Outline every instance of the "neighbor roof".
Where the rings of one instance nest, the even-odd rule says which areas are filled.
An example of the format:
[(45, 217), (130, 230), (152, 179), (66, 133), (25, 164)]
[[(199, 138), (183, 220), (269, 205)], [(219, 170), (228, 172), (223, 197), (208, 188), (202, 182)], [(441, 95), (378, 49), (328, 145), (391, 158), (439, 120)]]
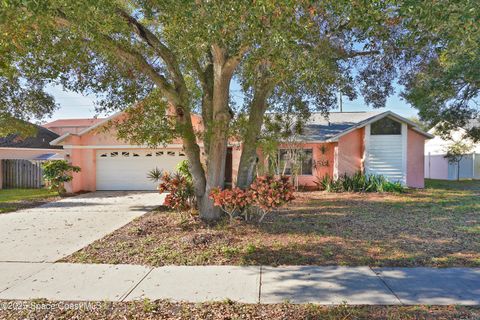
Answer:
[(101, 118), (84, 118), (82, 119), (59, 119), (45, 124), (42, 126), (46, 128), (59, 127), (89, 127), (93, 125), (103, 121), (105, 119)]
[(358, 128), (363, 127), (368, 124), (388, 116), (397, 120), (408, 124), (414, 130), (428, 138), (432, 138), (434, 136), (420, 129), (417, 124), (390, 111), (381, 112), (377, 111), (371, 111), (367, 112), (330, 112), (327, 118), (322, 113), (313, 113), (304, 129), (304, 132), (300, 138), (301, 140), (306, 142), (310, 141), (323, 142), (329, 142), (336, 141), (342, 136)]
[(59, 135), (47, 129), (37, 125), (33, 125), (36, 127), (37, 131), (35, 136), (23, 138), (17, 134), (11, 134), (4, 137), (0, 137), (0, 147), (15, 148), (28, 148), (51, 149), (61, 149), (63, 148), (60, 146), (51, 147), (50, 142), (58, 138)]

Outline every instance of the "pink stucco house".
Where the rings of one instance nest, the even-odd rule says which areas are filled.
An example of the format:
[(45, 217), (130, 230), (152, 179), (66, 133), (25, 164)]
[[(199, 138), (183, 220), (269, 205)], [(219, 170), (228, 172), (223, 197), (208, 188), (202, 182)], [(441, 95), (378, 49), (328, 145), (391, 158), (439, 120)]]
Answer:
[[(313, 187), (316, 180), (326, 174), (336, 177), (346, 173), (352, 174), (359, 170), (369, 174), (380, 174), (393, 181), (398, 181), (407, 186), (417, 188), (424, 188), (424, 141), (434, 136), (423, 131), (414, 123), (392, 112), (382, 112), (331, 112), (328, 119), (319, 114), (313, 114), (306, 126), (303, 134), (296, 145), (303, 154), (300, 165), (302, 174), (298, 176), (298, 185)], [(124, 115), (120, 113), (106, 119), (95, 119), (90, 126), (72, 130), (63, 127), (60, 120), (46, 125), (50, 129), (64, 134), (50, 143), (55, 146), (63, 146), (66, 158), (73, 164), (81, 167), (82, 171), (75, 175), (70, 187), (71, 191), (120, 190), (153, 190), (157, 186), (147, 178), (148, 171), (156, 167), (160, 169), (172, 171), (181, 160), (186, 159), (180, 140), (161, 148), (152, 149), (142, 145), (133, 145), (117, 139), (115, 129), (111, 127), (107, 130), (101, 130), (109, 121)], [(239, 162), (241, 146), (232, 142), (227, 155), (226, 183), (234, 182)], [(201, 117), (194, 115), (193, 120), (197, 129), (201, 129)], [(280, 148), (279, 155), (280, 161), (286, 152)], [(285, 173), (289, 173), (289, 162), (284, 165)], [(72, 127), (73, 119), (63, 123)]]

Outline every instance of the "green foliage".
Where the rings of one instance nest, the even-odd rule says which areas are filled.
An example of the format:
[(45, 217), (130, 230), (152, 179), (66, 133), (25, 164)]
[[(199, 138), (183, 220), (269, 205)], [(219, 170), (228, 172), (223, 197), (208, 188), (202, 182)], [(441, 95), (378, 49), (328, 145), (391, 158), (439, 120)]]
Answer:
[(438, 1), (433, 5), (428, 1), (408, 1), (401, 4), (399, 12), (399, 20), (407, 32), (399, 44), (403, 48), (408, 49), (411, 53), (405, 74), (402, 81), (405, 85), (404, 97), (418, 110), (420, 117), (431, 125), (442, 123), (438, 128), (442, 135), (449, 136), (449, 131), (457, 127), (462, 127), (466, 129), (469, 136), (475, 140), (480, 141), (480, 128), (478, 124), (471, 125), (471, 118), (479, 119), (479, 108), (478, 101), (480, 90), (480, 28), (480, 7), (476, 0), (461, 0), (459, 1)]
[(467, 140), (455, 141), (448, 145), (444, 158), (446, 158), (450, 164), (457, 164), (457, 180), (461, 179), (460, 178), (460, 162), (466, 154), (470, 153), (473, 150), (474, 146), (470, 141)]
[(162, 170), (157, 167), (154, 167), (156, 168), (150, 170), (147, 174), (147, 178), (152, 181), (154, 182), (158, 182), (161, 181), (163, 174), (163, 170)]
[(365, 175), (361, 172), (357, 172), (351, 176), (345, 174), (335, 180), (326, 175), (321, 178), (318, 178), (316, 183), (319, 189), (328, 192), (394, 192), (399, 193), (404, 191), (404, 188), (400, 182), (389, 182), (384, 176), (378, 175)]
[(71, 165), (67, 161), (63, 160), (50, 160), (42, 163), (43, 175), (45, 179), (48, 183), (50, 189), (56, 191), (60, 194), (64, 194), (66, 191), (64, 185), (64, 183), (72, 180), (73, 178), (71, 174), (81, 171), (80, 167)]
[(177, 164), (176, 168), (177, 172), (187, 179), (188, 181), (192, 182), (193, 180), (192, 174), (191, 174), (189, 166), (188, 160), (183, 160)]
[(461, 161), (461, 160), (464, 156), (472, 151), (474, 146), (473, 144), (465, 141), (455, 141), (448, 145), (448, 146), (446, 150), (445, 149), (446, 153), (444, 157), (445, 158), (447, 159), (449, 163), (454, 164), (455, 164)]

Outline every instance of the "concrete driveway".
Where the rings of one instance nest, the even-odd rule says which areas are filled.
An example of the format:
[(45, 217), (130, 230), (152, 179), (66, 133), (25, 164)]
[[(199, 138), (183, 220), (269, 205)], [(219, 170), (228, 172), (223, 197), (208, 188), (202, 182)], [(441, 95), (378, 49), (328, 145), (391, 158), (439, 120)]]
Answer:
[(104, 191), (84, 194), (76, 197), (67, 198), (38, 207), (0, 215), (0, 262), (14, 261), (19, 262), (54, 262), (86, 246), (96, 240), (103, 237), (149, 211), (162, 204), (164, 200), (164, 195), (154, 192), (127, 192), (121, 191), (113, 192)]

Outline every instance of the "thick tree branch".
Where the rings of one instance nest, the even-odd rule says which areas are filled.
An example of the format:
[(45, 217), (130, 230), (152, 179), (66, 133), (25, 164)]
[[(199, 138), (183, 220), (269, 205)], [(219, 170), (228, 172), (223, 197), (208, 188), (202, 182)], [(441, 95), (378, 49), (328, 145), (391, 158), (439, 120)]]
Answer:
[(178, 63), (176, 58), (172, 51), (164, 44), (161, 42), (157, 36), (137, 20), (126, 12), (120, 9), (118, 11), (121, 16), (125, 19), (132, 28), (135, 33), (153, 49), (161, 58), (164, 62), (166, 66), (168, 71), (171, 75), (177, 89), (181, 90), (181, 94), (186, 93), (186, 87), (184, 79)]

